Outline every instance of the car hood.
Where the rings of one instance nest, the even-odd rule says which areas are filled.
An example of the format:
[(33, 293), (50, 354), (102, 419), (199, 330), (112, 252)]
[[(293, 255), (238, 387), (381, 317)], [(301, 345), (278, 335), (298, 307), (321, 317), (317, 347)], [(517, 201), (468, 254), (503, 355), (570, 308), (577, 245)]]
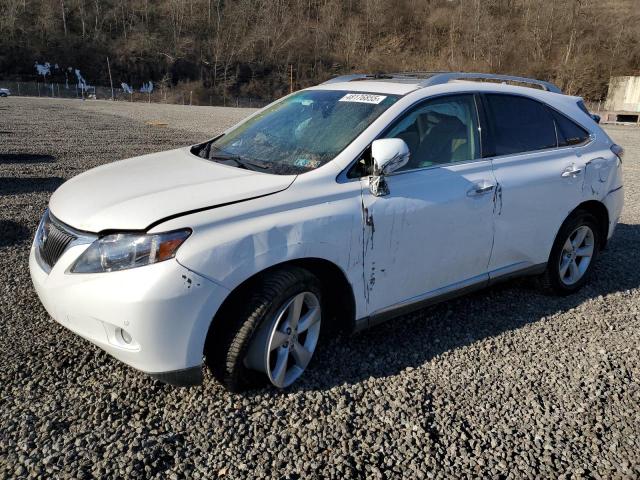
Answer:
[(189, 147), (119, 161), (95, 168), (79, 175), (64, 183), (51, 197), (49, 207), (55, 217), (74, 228), (90, 232), (97, 232), (114, 229), (123, 230), (143, 230), (159, 220), (192, 211), (205, 209), (271, 194), (287, 189), (295, 179), (295, 175), (277, 175), (262, 173), (220, 164), (191, 155)]

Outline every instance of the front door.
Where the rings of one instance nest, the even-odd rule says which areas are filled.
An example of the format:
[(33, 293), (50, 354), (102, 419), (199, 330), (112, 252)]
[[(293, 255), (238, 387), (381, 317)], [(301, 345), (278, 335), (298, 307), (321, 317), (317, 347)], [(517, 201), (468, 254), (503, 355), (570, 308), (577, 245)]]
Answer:
[(424, 300), (458, 289), (484, 282), (488, 278), (487, 269), (492, 247), (495, 182), (490, 161), (481, 159), (480, 134), (476, 104), (473, 95), (455, 95), (428, 100), (414, 108), (394, 123), (385, 137), (405, 139), (412, 154), (409, 163), (399, 171), (386, 177), (389, 192), (387, 196), (376, 197), (369, 191), (369, 178), (362, 179), (363, 227), (364, 231), (363, 260), (364, 293), (370, 315), (383, 312), (391, 308)]

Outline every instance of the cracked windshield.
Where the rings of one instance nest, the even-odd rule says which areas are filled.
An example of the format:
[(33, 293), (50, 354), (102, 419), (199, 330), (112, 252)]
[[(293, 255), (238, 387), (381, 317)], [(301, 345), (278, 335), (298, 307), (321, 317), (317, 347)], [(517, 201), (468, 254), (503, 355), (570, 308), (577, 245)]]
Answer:
[(397, 100), (399, 96), (391, 95), (314, 90), (301, 92), (290, 96), (257, 115), (227, 134), (202, 146), (197, 154), (202, 157), (241, 168), (278, 174), (298, 174), (317, 168), (333, 159), (337, 155), (383, 112)]

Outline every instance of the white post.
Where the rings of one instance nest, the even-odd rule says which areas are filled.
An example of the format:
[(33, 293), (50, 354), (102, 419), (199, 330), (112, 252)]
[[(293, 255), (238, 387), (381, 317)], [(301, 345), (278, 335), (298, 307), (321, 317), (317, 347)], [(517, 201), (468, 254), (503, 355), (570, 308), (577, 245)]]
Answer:
[(110, 79), (111, 91), (111, 96), (112, 102), (114, 99), (114, 93), (112, 77), (110, 67), (109, 58), (108, 56), (106, 57), (107, 61), (108, 71)]

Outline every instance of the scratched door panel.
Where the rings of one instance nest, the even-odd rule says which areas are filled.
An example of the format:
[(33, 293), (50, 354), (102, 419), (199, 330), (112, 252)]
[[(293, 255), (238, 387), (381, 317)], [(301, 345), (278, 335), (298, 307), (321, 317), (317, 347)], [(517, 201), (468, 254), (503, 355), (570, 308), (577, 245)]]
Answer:
[(469, 194), (481, 182), (495, 183), (490, 161), (478, 161), (397, 173), (386, 178), (390, 192), (388, 196), (376, 197), (369, 192), (368, 179), (362, 179), (364, 231), (363, 241), (364, 293), (371, 313), (388, 307), (470, 279), (481, 281), (486, 274), (492, 245), (494, 196), (493, 191), (479, 195)]
[(510, 269), (516, 270), (543, 263), (547, 261), (555, 237), (561, 225), (571, 211), (580, 203), (584, 175), (562, 177), (562, 171), (574, 165), (577, 168), (584, 169), (584, 159), (577, 158), (573, 148), (566, 148), (497, 158), (493, 160), (495, 174), (499, 185), (499, 194), (495, 218), (495, 240), (489, 270), (505, 274)]

